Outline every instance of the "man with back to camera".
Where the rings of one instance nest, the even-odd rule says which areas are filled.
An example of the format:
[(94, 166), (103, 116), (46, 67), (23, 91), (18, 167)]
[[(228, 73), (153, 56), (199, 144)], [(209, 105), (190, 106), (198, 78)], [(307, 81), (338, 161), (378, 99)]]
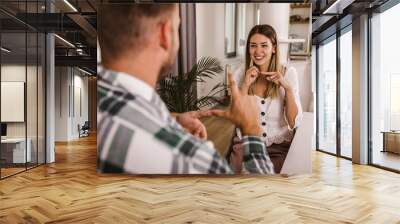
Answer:
[(205, 130), (198, 117), (214, 115), (227, 118), (240, 128), (243, 135), (244, 165), (250, 173), (273, 174), (273, 167), (260, 136), (261, 132), (258, 119), (259, 110), (254, 97), (247, 94), (247, 89), (239, 89), (231, 74), (228, 75), (232, 94), (231, 105), (227, 110), (214, 110), (179, 114), (174, 118), (154, 89), (161, 74), (166, 74), (171, 67), (175, 60), (179, 46), (179, 9), (177, 4), (104, 4), (99, 6), (98, 17), (98, 35), (101, 52), (102, 68), (99, 69), (98, 86), (98, 134), (97, 143), (99, 160), (98, 165), (98, 172), (116, 172), (138, 174), (184, 174), (233, 173), (227, 162), (218, 153), (211, 142), (205, 140)]

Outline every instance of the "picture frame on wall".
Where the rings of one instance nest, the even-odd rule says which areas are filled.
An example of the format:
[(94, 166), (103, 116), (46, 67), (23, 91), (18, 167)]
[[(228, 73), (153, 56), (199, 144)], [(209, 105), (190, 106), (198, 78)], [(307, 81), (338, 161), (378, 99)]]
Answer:
[(290, 39), (302, 39), (305, 41), (299, 42), (290, 43), (290, 47), (289, 52), (290, 52), (290, 56), (309, 56), (310, 54), (310, 50), (309, 41), (308, 37), (306, 37), (296, 34), (293, 34), (289, 35)]
[(310, 57), (311, 53), (311, 9), (311, 5), (308, 3), (292, 3), (291, 6), (291, 10), (289, 24), (289, 39), (294, 40), (303, 40), (301, 41), (294, 41), (290, 43), (289, 48), (289, 55), (290, 59), (305, 60)]
[(237, 53), (237, 16), (238, 12), (237, 5), (236, 3), (225, 3), (225, 31), (224, 29), (225, 36), (224, 43), (225, 55), (227, 58), (236, 57)]

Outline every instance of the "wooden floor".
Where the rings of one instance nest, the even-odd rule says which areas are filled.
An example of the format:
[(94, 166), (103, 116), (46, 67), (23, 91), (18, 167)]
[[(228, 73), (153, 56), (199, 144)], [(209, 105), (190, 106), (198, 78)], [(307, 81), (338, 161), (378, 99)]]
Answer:
[(379, 165), (386, 167), (388, 167), (396, 170), (400, 170), (400, 155), (398, 154), (393, 153), (389, 152), (382, 152), (378, 150), (375, 150), (373, 156), (373, 163)]
[(25, 166), (24, 168), (1, 168), (1, 178), (2, 178), (18, 173), (26, 170)]
[(375, 223), (400, 223), (400, 175), (368, 166), (352, 165), (350, 161), (339, 159), (316, 151), (313, 156), (313, 175), (287, 177), (274, 176), (204, 177), (200, 176), (182, 177), (147, 177), (112, 175), (100, 175), (96, 173), (96, 137), (90, 137), (68, 144), (57, 144), (56, 151), (57, 163), (39, 167), (0, 181), (0, 223), (173, 223)]

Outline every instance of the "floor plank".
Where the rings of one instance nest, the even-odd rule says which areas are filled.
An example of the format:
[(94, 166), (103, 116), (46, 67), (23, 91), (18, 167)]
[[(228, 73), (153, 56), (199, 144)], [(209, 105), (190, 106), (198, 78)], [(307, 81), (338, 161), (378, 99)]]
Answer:
[(0, 181), (0, 223), (180, 223), (400, 223), (400, 175), (368, 166), (354, 165), (351, 162), (318, 152), (313, 153), (313, 171), (312, 175), (292, 176), (236, 176), (232, 177), (204, 176), (149, 176), (103, 175), (96, 173), (96, 138), (93, 136), (65, 144), (56, 144), (56, 163), (43, 166)]

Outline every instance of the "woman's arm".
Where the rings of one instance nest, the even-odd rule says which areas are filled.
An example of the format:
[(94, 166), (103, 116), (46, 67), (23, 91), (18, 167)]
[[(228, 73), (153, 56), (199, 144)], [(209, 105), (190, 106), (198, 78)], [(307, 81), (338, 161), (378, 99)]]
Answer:
[(302, 116), (302, 110), (300, 102), (299, 93), (298, 75), (296, 71), (293, 67), (292, 67), (287, 70), (287, 75), (286, 73), (285, 78), (287, 81), (288, 85), (284, 85), (285, 93), (285, 115), (290, 131), (298, 126)]
[(295, 126), (295, 121), (298, 114), (298, 108), (296, 103), (295, 94), (293, 89), (290, 85), (289, 87), (285, 88), (285, 113), (286, 111), (285, 115), (289, 125), (290, 129), (293, 129)]
[[(294, 68), (290, 68), (286, 70), (286, 67), (283, 71), (275, 72), (261, 72), (261, 74), (266, 76), (266, 79), (280, 85), (280, 86), (284, 88), (285, 92), (285, 97), (284, 101), (285, 109), (285, 117), (290, 129), (291, 130), (297, 126), (297, 121), (302, 116), (298, 116), (299, 114), (301, 115), (301, 107), (298, 94), (298, 88), (297, 73)], [(285, 74), (285, 76), (282, 75)]]

